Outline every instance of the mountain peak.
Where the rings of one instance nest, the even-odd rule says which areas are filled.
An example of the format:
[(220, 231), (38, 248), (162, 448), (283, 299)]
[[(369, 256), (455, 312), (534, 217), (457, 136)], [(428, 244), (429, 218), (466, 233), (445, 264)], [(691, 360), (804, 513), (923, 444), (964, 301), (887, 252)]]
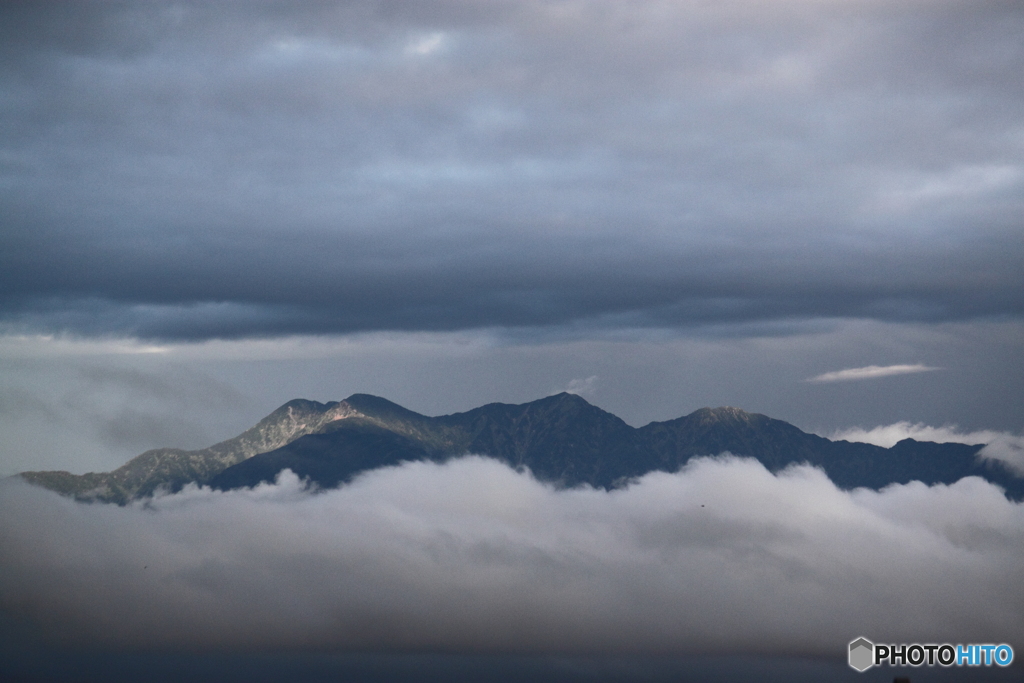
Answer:
[(280, 406), (266, 417), (265, 421), (279, 420), (282, 416), (307, 415), (317, 415), (325, 412), (337, 405), (337, 402), (330, 402), (326, 404), (311, 400), (299, 398), (290, 400)]
[(694, 412), (693, 416), (704, 422), (750, 422), (754, 415), (736, 407), (728, 406), (722, 406), (715, 408), (705, 407)]
[(424, 416), (386, 399), (374, 395), (357, 393), (346, 398), (342, 403), (365, 416), (383, 419), (400, 419), (404, 420), (415, 419), (423, 419)]
[(575, 404), (581, 404), (592, 405), (581, 396), (577, 394), (563, 391), (559, 393), (551, 395), (539, 401), (552, 401), (560, 403)]
[[(562, 392), (522, 405), (532, 410), (553, 411), (557, 413), (600, 415), (612, 415), (599, 407), (592, 404), (577, 394)], [(620, 418), (613, 416), (616, 420)]]

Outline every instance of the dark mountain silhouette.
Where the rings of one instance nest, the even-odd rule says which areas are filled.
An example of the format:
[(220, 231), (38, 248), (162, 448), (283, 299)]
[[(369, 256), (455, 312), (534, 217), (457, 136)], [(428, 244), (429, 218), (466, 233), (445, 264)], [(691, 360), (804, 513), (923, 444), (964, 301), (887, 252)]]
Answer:
[(805, 432), (786, 422), (728, 407), (702, 409), (684, 417), (635, 428), (575, 395), (563, 393), (520, 405), (493, 403), (462, 413), (437, 417), (424, 416), (379, 397), (359, 393), (335, 404), (293, 400), (241, 436), (201, 451), (149, 451), (112, 473), (77, 475), (47, 472), (23, 473), (27, 480), (77, 497), (122, 502), (150, 494), (159, 487), (174, 491), (190, 481), (220, 489), (248, 487), (273, 480), (286, 467), (324, 489), (345, 483), (363, 471), (414, 460), (442, 460), (470, 453), (492, 456), (515, 466), (528, 468), (537, 478), (563, 486), (617, 487), (652, 470), (676, 471), (692, 457), (724, 453), (756, 458), (774, 473), (793, 463), (808, 463), (822, 468), (840, 488), (877, 487), (919, 480), (927, 484), (952, 483), (966, 476), (979, 476), (1002, 486), (1013, 499), (1024, 498), (1024, 481), (999, 464), (977, 458), (981, 445), (939, 444), (906, 440), (889, 449), (862, 443), (836, 442)]
[[(906, 440), (889, 449), (869, 444), (832, 441), (803, 431), (785, 422), (733, 408), (702, 409), (675, 420), (653, 423), (637, 429), (573, 394), (560, 394), (522, 405), (491, 404), (463, 413), (432, 418), (420, 415), (377, 397), (356, 395), (344, 401), (364, 416), (333, 423), (319, 434), (304, 436), (287, 445), (228, 468), (209, 482), (215, 487), (228, 489), (270, 481), (286, 467), (322, 486), (335, 486), (366, 470), (407, 460), (431, 459), (439, 461), (467, 453), (491, 455), (516, 467), (528, 467), (539, 479), (565, 486), (588, 485), (609, 488), (654, 470), (676, 471), (692, 457), (725, 453), (757, 458), (772, 472), (801, 461), (821, 467), (838, 486), (880, 488), (895, 482), (952, 483), (966, 476), (977, 475), (1003, 486), (1014, 499), (1024, 497), (1024, 482), (1003, 467), (977, 459), (981, 445), (939, 444)], [(367, 424), (373, 424), (409, 439), (373, 453), (361, 450)]]

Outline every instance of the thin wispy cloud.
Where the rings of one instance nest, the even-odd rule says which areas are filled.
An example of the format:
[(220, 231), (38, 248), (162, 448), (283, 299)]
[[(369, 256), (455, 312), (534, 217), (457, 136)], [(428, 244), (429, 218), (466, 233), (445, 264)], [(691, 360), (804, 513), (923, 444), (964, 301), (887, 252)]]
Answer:
[(593, 394), (595, 390), (595, 385), (598, 379), (597, 375), (592, 375), (586, 378), (576, 378), (571, 380), (568, 384), (565, 390), (567, 393), (585, 396), (589, 396)]
[(928, 366), (921, 364), (912, 365), (868, 366), (857, 368), (852, 368), (824, 373), (807, 379), (806, 382), (821, 383), (864, 380), (898, 375), (911, 374), (938, 370), (942, 368)]

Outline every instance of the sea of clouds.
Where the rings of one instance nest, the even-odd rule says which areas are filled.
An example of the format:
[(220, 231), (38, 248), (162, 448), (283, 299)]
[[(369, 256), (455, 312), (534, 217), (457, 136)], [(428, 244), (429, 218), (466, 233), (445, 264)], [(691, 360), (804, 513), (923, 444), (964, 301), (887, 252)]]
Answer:
[(969, 477), (949, 486), (896, 485), (880, 490), (839, 491), (819, 469), (797, 465), (774, 476), (756, 461), (727, 456), (694, 460), (678, 473), (651, 472), (623, 490), (558, 489), (492, 459), (468, 456), (442, 464), (419, 462), (368, 472), (340, 489), (314, 492), (288, 470), (272, 485), (226, 492), (192, 487), (125, 507), (75, 502), (11, 478), (0, 483), (0, 609), (28, 621), (57, 642), (126, 647), (244, 648), (257, 647), (528, 653), (769, 653), (836, 657), (859, 634), (880, 642), (1006, 642), (1024, 631), (1024, 508), (981, 479)]

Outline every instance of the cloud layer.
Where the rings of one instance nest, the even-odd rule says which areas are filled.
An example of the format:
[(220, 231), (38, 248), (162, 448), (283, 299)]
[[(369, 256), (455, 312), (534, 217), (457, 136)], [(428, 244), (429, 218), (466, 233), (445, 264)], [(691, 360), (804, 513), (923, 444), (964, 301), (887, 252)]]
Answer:
[(492, 460), (469, 457), (443, 464), (415, 463), (369, 473), (345, 488), (313, 495), (292, 475), (249, 491), (217, 492), (193, 489), (126, 508), (76, 503), (14, 481), (4, 481), (0, 494), (0, 605), (35, 622), (51, 636), (87, 644), (208, 648), (307, 647), (539, 653), (782, 653), (835, 657), (857, 633), (892, 642), (1003, 642), (1024, 631), (1024, 600), (1021, 596), (1024, 510), (981, 479), (965, 479), (952, 486), (897, 485), (882, 491), (838, 491), (820, 471), (798, 466), (775, 477), (753, 460), (699, 459), (677, 474), (651, 473), (624, 491), (555, 490)]
[(1024, 313), (1019, 217), (1024, 210), (1024, 149), (1020, 128), (1023, 9), (1013, 2), (848, 3), (842, 0), (722, 3), (585, 1), (462, 3), (188, 4), (119, 3), (5, 4), (0, 9), (0, 211), (0, 329), (18, 333), (66, 331), (183, 340), (391, 330), (456, 330), (480, 327), (606, 329), (748, 324), (839, 317), (902, 321), (966, 320)]

